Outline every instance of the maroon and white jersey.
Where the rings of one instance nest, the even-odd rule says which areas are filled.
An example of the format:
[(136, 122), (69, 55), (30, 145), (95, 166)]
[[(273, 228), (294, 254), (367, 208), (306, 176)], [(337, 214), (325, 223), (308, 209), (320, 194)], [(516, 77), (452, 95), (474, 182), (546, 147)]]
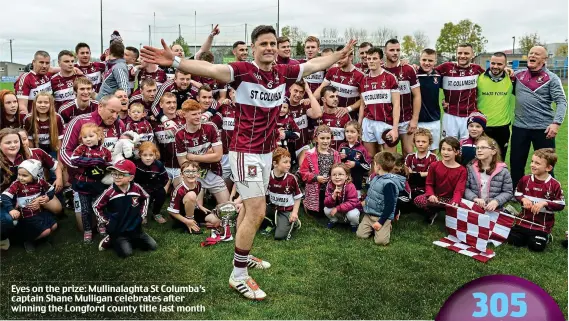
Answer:
[[(175, 149), (177, 157), (184, 157), (189, 153), (196, 155), (203, 155), (207, 153), (209, 149), (217, 146), (221, 146), (222, 144), (221, 140), (218, 134), (217, 126), (211, 122), (209, 123), (201, 124), (200, 128), (195, 133), (190, 133), (185, 126), (178, 130), (175, 135)], [(200, 168), (210, 170), (217, 175), (221, 175), (221, 169), (220, 162), (214, 163), (200, 163)]]
[(228, 65), (231, 73), (230, 84), (235, 90), (235, 103), (236, 107), (235, 122), (236, 126), (234, 136), (231, 142), (230, 151), (257, 154), (264, 154), (272, 152), (275, 148), (275, 143), (277, 138), (275, 128), (278, 115), (285, 96), (285, 89), (302, 78), (304, 66), (299, 64), (295, 65), (273, 65), (271, 71), (263, 71), (253, 62), (233, 62)]
[[(324, 79), (326, 72), (324, 71), (318, 71), (316, 72), (305, 77), (304, 76), (304, 81), (307, 82), (312, 92), (313, 92), (320, 86)], [(305, 59), (302, 59), (298, 60), (301, 64), (306, 62), (309, 60)]]
[(471, 64), (467, 67), (463, 68), (452, 62), (446, 62), (434, 68), (442, 77), (443, 82), (442, 86), (446, 102), (449, 106), (444, 108), (445, 113), (455, 116), (462, 117), (467, 117), (473, 112), (477, 111), (477, 85), (478, 75), (485, 73), (483, 68), (475, 64)]
[(52, 76), (50, 80), (54, 98), (55, 102), (55, 107), (58, 111), (60, 107), (73, 100), (76, 98), (75, 93), (73, 87), (73, 83), (79, 76), (75, 74), (68, 77), (62, 76), (60, 72)]
[(279, 115), (277, 122), (277, 131), (281, 128), (285, 130), (293, 133), (293, 137), (289, 137), (282, 140), (277, 140), (277, 144), (281, 146), (288, 146), (288, 140), (292, 144), (298, 139), (300, 138), (300, 130), (296, 124), (293, 117), (288, 114), (283, 116)]
[(181, 109), (182, 103), (189, 99), (195, 99), (197, 92), (191, 91), (195, 88), (190, 85), (186, 90), (182, 90), (178, 88), (173, 80), (167, 80), (158, 90), (154, 101), (151, 106), (151, 110), (153, 115), (158, 119), (163, 115), (162, 110), (159, 105), (161, 97), (167, 92), (171, 92), (176, 96), (177, 102), (177, 109)]
[(301, 104), (294, 106), (290, 104), (290, 99), (288, 103), (289, 109), (289, 115), (292, 116), (296, 124), (300, 131), (300, 138), (295, 141), (295, 150), (298, 150), (309, 143), (312, 139), (312, 138), (309, 132), (309, 122), (307, 114), (308, 109), (310, 109), (310, 106), (306, 106)]
[(95, 100), (91, 100), (88, 107), (84, 109), (79, 109), (76, 99), (68, 102), (59, 108), (58, 113), (63, 119), (65, 124), (69, 123), (71, 120), (77, 116), (85, 114), (90, 113), (98, 109), (99, 103)]
[(154, 72), (149, 72), (144, 69), (141, 69), (138, 74), (138, 88), (142, 87), (140, 85), (143, 80), (148, 79), (153, 79), (157, 82), (157, 87), (160, 88), (162, 84), (166, 82), (167, 78), (166, 73), (160, 68), (156, 68), (158, 69)]
[(58, 161), (42, 149), (40, 148), (29, 148), (30, 159), (35, 159), (41, 162), (42, 166), (42, 167), (46, 168), (51, 171), (55, 171), (57, 169)]
[(19, 76), (14, 84), (14, 90), (16, 95), (18, 99), (28, 99), (28, 112), (31, 112), (33, 102), (38, 93), (43, 92), (52, 93), (52, 89), (50, 79), (52, 75), (51, 74), (41, 75), (37, 74), (33, 71), (30, 71)]
[(356, 64), (355, 63), (355, 67), (359, 69), (364, 75), (368, 75), (369, 71), (369, 67), (368, 67), (367, 63), (364, 63), (360, 62)]
[(87, 172), (90, 172), (93, 168), (95, 166), (99, 165), (104, 172), (105, 166), (100, 166), (100, 163), (96, 163), (94, 164), (93, 159), (101, 159), (108, 164), (110, 164), (112, 160), (112, 155), (110, 151), (106, 148), (100, 145), (90, 147), (81, 143), (73, 152), (71, 160), (80, 170), (78, 171), (74, 171), (74, 177), (77, 181), (88, 182), (96, 182), (100, 180), (95, 179), (87, 175)]
[(282, 177), (276, 177), (273, 170), (271, 173), (267, 193), (271, 204), (275, 205), (277, 210), (289, 212), (293, 209), (295, 200), (302, 199), (303, 195), (299, 187), (296, 176), (286, 172)]
[[(42, 121), (38, 119), (37, 121), (38, 131), (38, 141), (39, 147), (47, 151), (51, 151), (50, 140), (50, 120)], [(36, 124), (32, 124), (32, 114), (28, 114), (24, 119), (24, 127), (27, 131), (29, 136), (28, 137), (30, 141), (34, 142), (33, 131), (33, 127)], [(62, 140), (64, 131), (63, 122), (64, 124), (62, 117), (56, 113), (57, 131), (59, 140)]]
[(515, 198), (520, 202), (524, 198), (528, 199), (534, 204), (541, 202), (547, 202), (547, 206), (543, 207), (538, 214), (534, 214), (529, 210), (522, 208), (521, 218), (525, 220), (546, 226), (544, 228), (522, 221), (515, 222), (522, 227), (533, 230), (541, 230), (547, 233), (551, 232), (555, 222), (554, 212), (562, 211), (565, 207), (565, 203), (562, 189), (560, 183), (550, 175), (546, 180), (539, 180), (533, 175), (526, 175), (519, 181), (514, 194)]
[(416, 172), (428, 172), (430, 165), (438, 160), (436, 154), (427, 151), (426, 157), (420, 158), (417, 153), (408, 154), (405, 159), (405, 164), (411, 171)]
[(129, 99), (129, 106), (133, 104), (134, 103), (139, 103), (143, 105), (144, 109), (148, 116), (152, 115), (152, 106), (154, 102), (155, 101), (144, 101), (143, 96), (140, 89), (136, 89), (138, 90), (134, 91)]
[(213, 116), (211, 120), (221, 131), (220, 135), (221, 137), (223, 148), (223, 154), (228, 154), (229, 150), (229, 146), (234, 133), (235, 125), (235, 113), (236, 109), (235, 105), (231, 103), (232, 104), (222, 104), (219, 108), (217, 113)]
[(322, 116), (318, 121), (318, 124), (321, 125), (323, 124), (329, 126), (332, 132), (332, 139), (330, 147), (337, 151), (340, 145), (345, 141), (345, 137), (344, 128), (347, 123), (352, 119), (348, 114), (343, 115), (340, 119), (335, 113), (330, 113), (324, 112)]
[[(161, 121), (157, 120), (153, 120), (149, 123), (151, 123), (154, 134), (154, 139), (159, 149), (160, 153), (160, 159), (164, 164), (165, 167), (172, 168), (178, 168), (180, 167), (178, 163), (175, 151), (175, 131), (165, 129), (164, 125)], [(178, 125), (177, 128), (181, 128), (185, 126), (185, 119), (181, 117), (177, 116), (170, 120), (174, 121)]]
[(226, 84), (219, 81), (215, 79), (199, 76), (195, 76), (193, 74), (191, 79), (200, 83), (203, 85), (207, 85), (212, 89), (212, 93), (214, 97), (219, 97), (220, 90), (221, 91), (226, 91)]
[(153, 142), (154, 134), (152, 126), (149, 121), (144, 118), (138, 121), (135, 121), (128, 117), (126, 122), (125, 129), (127, 131), (133, 131), (140, 135), (140, 143), (147, 141)]
[(5, 190), (2, 194), (7, 196), (11, 199), (16, 198), (16, 203), (23, 218), (27, 218), (32, 217), (40, 213), (41, 209), (33, 210), (28, 207), (29, 204), (39, 197), (45, 195), (49, 192), (54, 192), (54, 187), (41, 178), (34, 182), (23, 185), (20, 181), (14, 181), (7, 190)]
[(396, 67), (388, 68), (384, 66), (383, 68), (387, 71), (393, 74), (396, 78), (398, 82), (399, 91), (400, 95), (400, 123), (410, 121), (413, 115), (413, 99), (412, 95), (411, 90), (420, 86), (417, 75), (413, 67), (409, 65), (401, 66), (400, 61)]
[(362, 93), (364, 113), (364, 117), (371, 120), (383, 122), (393, 126), (393, 116), (392, 93), (395, 92), (399, 92), (399, 86), (397, 80), (394, 75), (384, 70), (377, 76), (373, 77), (369, 75), (364, 78), (361, 85), (360, 90)]
[(361, 84), (365, 76), (360, 70), (353, 66), (351, 71), (347, 72), (338, 67), (333, 67), (328, 70), (324, 78), (329, 81), (331, 85), (338, 89), (339, 107), (347, 107), (355, 103), (360, 97), (360, 90)]
[(98, 93), (102, 82), (102, 77), (106, 69), (105, 63), (101, 62), (92, 62), (87, 65), (83, 66), (75, 63), (75, 67), (79, 69), (83, 72), (84, 76), (88, 78), (92, 84), (94, 92)]
[(171, 199), (169, 207), (168, 206), (167, 211), (177, 214), (183, 214), (185, 215), (184, 211), (184, 207), (183, 200), (184, 196), (192, 190), (197, 196), (201, 191), (201, 183), (198, 181), (195, 182), (196, 186), (192, 189), (189, 188), (183, 180), (174, 190)]

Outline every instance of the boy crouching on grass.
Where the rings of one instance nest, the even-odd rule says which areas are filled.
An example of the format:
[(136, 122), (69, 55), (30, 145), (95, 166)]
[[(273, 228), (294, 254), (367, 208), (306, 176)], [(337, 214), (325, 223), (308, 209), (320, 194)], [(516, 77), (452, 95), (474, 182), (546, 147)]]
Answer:
[(139, 184), (132, 182), (136, 171), (136, 166), (131, 160), (121, 160), (114, 165), (108, 168), (111, 172), (114, 182), (93, 204), (93, 209), (100, 223), (106, 224), (106, 230), (108, 234), (99, 244), (99, 250), (103, 250), (112, 246), (119, 257), (125, 258), (133, 254), (133, 247), (137, 247), (143, 250), (147, 250), (154, 251), (157, 247), (156, 241), (142, 230), (142, 220), (146, 217), (148, 208), (149, 196)]
[(391, 231), (392, 228), (391, 223), (394, 219), (399, 192), (405, 188), (405, 178), (400, 175), (391, 174), (396, 160), (394, 155), (390, 152), (385, 151), (376, 154), (374, 157), (374, 167), (376, 174), (370, 182), (365, 201), (364, 208), (365, 215), (359, 225), (356, 234), (360, 238), (367, 238), (375, 233), (374, 238), (374, 242), (379, 245), (385, 245), (389, 244)]

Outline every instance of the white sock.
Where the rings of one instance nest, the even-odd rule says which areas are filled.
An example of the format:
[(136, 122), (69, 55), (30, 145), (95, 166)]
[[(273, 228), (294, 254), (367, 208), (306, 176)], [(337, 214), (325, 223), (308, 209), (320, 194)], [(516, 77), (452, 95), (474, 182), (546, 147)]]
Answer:
[(234, 267), (232, 274), (233, 278), (237, 280), (244, 280), (248, 278), (248, 272), (247, 268), (242, 268)]

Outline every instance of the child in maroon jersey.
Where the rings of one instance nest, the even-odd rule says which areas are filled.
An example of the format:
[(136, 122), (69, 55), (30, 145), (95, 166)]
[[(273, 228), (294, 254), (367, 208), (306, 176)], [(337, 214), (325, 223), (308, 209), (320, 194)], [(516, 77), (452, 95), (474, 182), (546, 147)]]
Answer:
[(152, 211), (154, 219), (161, 224), (166, 223), (166, 221), (160, 212), (163, 205), (166, 199), (166, 191), (168, 190), (169, 180), (166, 169), (161, 161), (159, 161), (160, 155), (158, 148), (153, 142), (143, 142), (138, 149), (140, 158), (135, 160), (136, 169), (135, 182), (142, 186), (145, 191), (150, 195), (149, 204), (152, 203)]
[(129, 117), (126, 123), (126, 131), (133, 131), (140, 135), (140, 142), (148, 141), (153, 142), (154, 134), (152, 126), (146, 118), (146, 113), (143, 105), (139, 103), (134, 103), (129, 106)]
[(416, 153), (408, 154), (405, 159), (405, 167), (409, 177), (408, 181), (411, 188), (413, 199), (425, 193), (426, 178), (428, 174), (428, 170), (432, 164), (438, 160), (435, 154), (431, 153), (429, 149), (433, 141), (433, 137), (431, 133), (428, 129), (418, 128), (413, 135), (413, 141), (416, 151)]
[[(17, 217), (21, 215), (17, 229), (18, 228), (24, 236), (26, 251), (31, 252), (35, 250), (35, 241), (48, 236), (57, 228), (57, 224), (52, 214), (40, 206), (45, 204), (54, 197), (55, 192), (53, 187), (44, 180), (40, 178), (42, 167), (40, 161), (30, 159), (22, 162), (18, 167), (18, 171), (17, 180), (11, 184), (9, 188), (2, 193), (2, 204), (3, 210), (8, 212), (13, 217)], [(35, 206), (31, 203), (38, 198), (39, 206)], [(15, 210), (16, 205), (19, 210)]]
[(467, 122), (467, 128), (469, 137), (460, 141), (461, 149), (461, 164), (465, 166), (471, 162), (472, 160), (476, 158), (476, 144), (479, 137), (485, 136), (485, 132), (487, 120), (485, 115), (478, 112), (474, 112), (469, 115)]
[(324, 207), (325, 190), (329, 179), (329, 175), (333, 164), (341, 162), (340, 154), (330, 147), (332, 136), (332, 130), (326, 125), (319, 125), (315, 131), (314, 136), (316, 147), (306, 151), (306, 155), (302, 164), (299, 170), (302, 179), (306, 184), (305, 193), (306, 197), (304, 203), (305, 207), (312, 216), (322, 216)]
[(279, 116), (277, 120), (277, 125), (276, 129), (279, 134), (279, 141), (277, 141), (277, 145), (288, 149), (288, 143), (291, 143), (292, 146), (294, 146), (294, 141), (300, 138), (300, 130), (296, 124), (293, 117), (289, 113), (289, 108), (287, 104), (281, 105)]
[(361, 142), (362, 127), (357, 121), (353, 120), (347, 123), (344, 128), (346, 141), (341, 144), (339, 148), (339, 152), (343, 163), (350, 169), (351, 177), (352, 182), (356, 188), (359, 197), (361, 198), (361, 193), (364, 182), (364, 176), (367, 176), (370, 170), (371, 158), (369, 154)]
[(440, 141), (439, 148), (442, 160), (434, 163), (429, 167), (426, 183), (426, 189), (425, 194), (418, 196), (414, 201), (416, 206), (424, 210), (427, 216), (425, 217), (428, 223), (432, 225), (435, 220), (439, 210), (445, 207), (438, 202), (442, 202), (458, 206), (463, 196), (465, 190), (467, 175), (466, 169), (459, 163), (460, 143), (455, 137), (447, 137)]
[(331, 181), (327, 185), (324, 203), (324, 214), (328, 217), (329, 221), (327, 225), (329, 229), (334, 228), (339, 221), (349, 223), (351, 227), (352, 232), (356, 233), (359, 223), (360, 211), (363, 210), (358, 195), (356, 188), (351, 181), (350, 172), (348, 166), (342, 163), (337, 163), (332, 166), (331, 173)]
[(551, 240), (550, 235), (555, 222), (555, 217), (554, 212), (562, 211), (565, 207), (563, 192), (560, 183), (549, 174), (553, 169), (557, 161), (557, 156), (554, 149), (550, 148), (544, 148), (535, 151), (532, 157), (531, 164), (531, 175), (526, 175), (519, 181), (514, 194), (516, 200), (522, 204), (522, 209), (521, 218), (526, 221), (520, 221), (512, 228), (508, 237), (508, 242), (516, 246), (527, 246), (530, 250), (540, 252), (544, 250), (546, 246)]
[(291, 154), (284, 148), (278, 147), (273, 154), (273, 168), (270, 178), (267, 193), (269, 200), (266, 213), (268, 218), (273, 221), (276, 226), (274, 237), (275, 240), (290, 240), (292, 230), (300, 228), (301, 224), (298, 215), (302, 196), (296, 177), (289, 173), (291, 165)]
[(18, 112), (19, 107), (17, 97), (12, 91), (6, 90), (0, 90), (0, 106), (1, 116), (0, 129), (5, 128), (17, 128), (22, 126), (25, 115)]
[[(111, 162), (111, 153), (108, 149), (103, 147), (104, 135), (103, 130), (94, 123), (86, 123), (81, 127), (80, 136), (82, 142), (74, 151), (71, 158), (71, 163), (78, 168), (72, 182), (74, 191), (78, 193), (81, 211), (81, 218), (84, 236), (83, 241), (88, 244), (92, 243), (92, 223), (94, 218), (93, 203), (96, 199), (107, 187), (101, 181), (105, 174), (105, 170)], [(104, 235), (106, 231), (104, 225), (99, 225), (98, 232)]]
[(55, 158), (60, 146), (60, 142), (63, 138), (63, 121), (60, 115), (56, 113), (53, 96), (46, 92), (42, 92), (37, 95), (33, 103), (32, 112), (24, 118), (24, 127), (30, 135), (29, 137), (32, 142), (33, 147), (38, 147), (43, 149)]

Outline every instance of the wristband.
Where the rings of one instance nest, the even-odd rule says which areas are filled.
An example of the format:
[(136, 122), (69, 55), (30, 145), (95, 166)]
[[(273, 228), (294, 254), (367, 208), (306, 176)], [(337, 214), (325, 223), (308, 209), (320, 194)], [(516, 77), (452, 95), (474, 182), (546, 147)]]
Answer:
[(174, 59), (173, 64), (172, 62), (172, 67), (176, 69), (178, 68), (181, 62), (181, 58), (179, 56), (175, 56)]
[(352, 107), (347, 107), (348, 112), (352, 112), (353, 108), (352, 110)]

